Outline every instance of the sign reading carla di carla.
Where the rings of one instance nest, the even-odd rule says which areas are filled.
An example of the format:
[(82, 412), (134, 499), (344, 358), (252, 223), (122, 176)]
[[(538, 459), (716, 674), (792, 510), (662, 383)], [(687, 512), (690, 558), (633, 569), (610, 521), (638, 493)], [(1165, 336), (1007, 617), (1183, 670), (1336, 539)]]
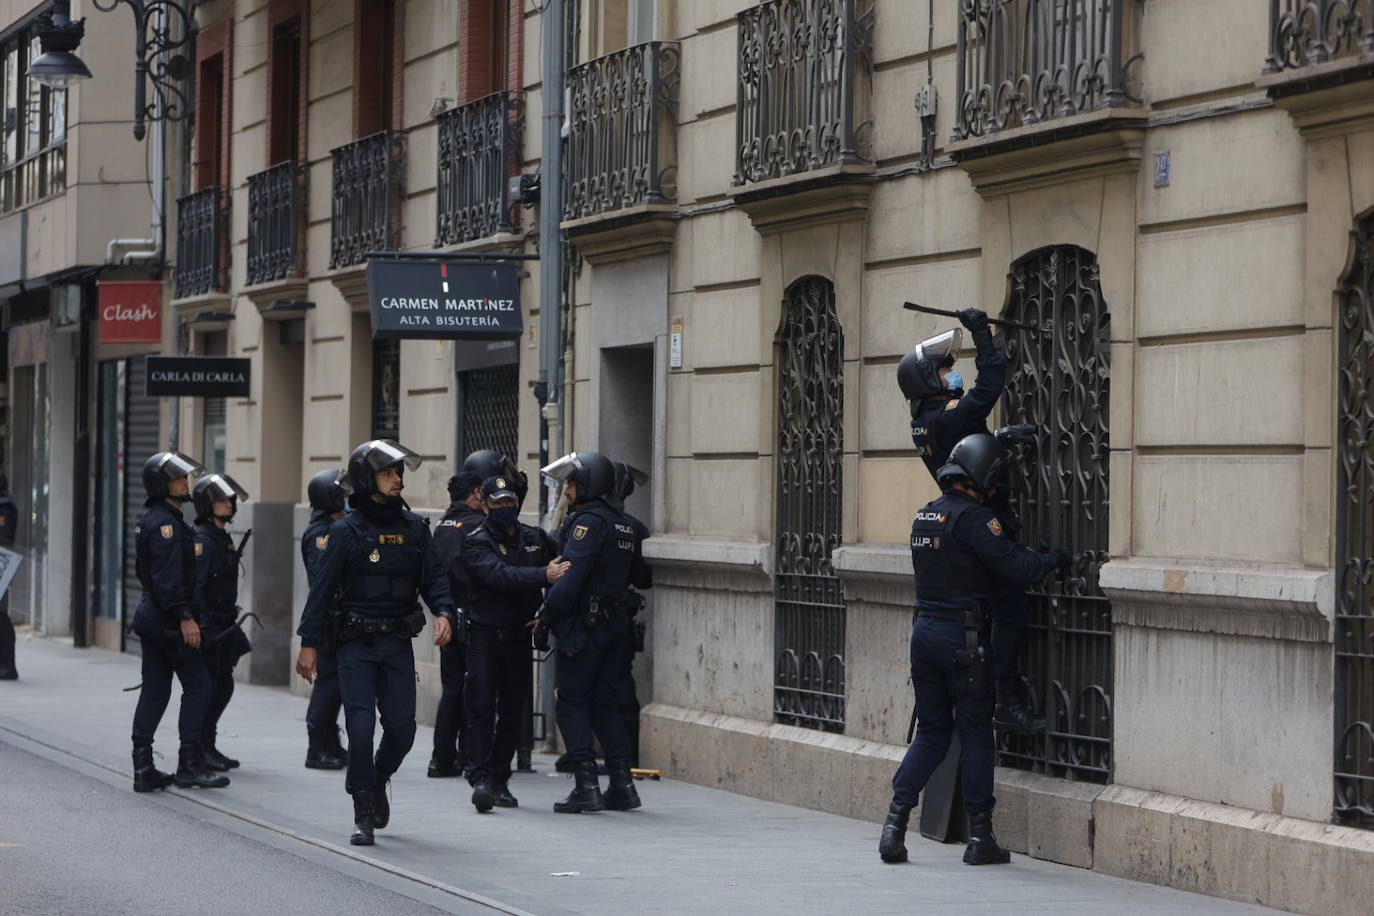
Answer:
[(204, 397), (246, 397), (250, 395), (250, 377), (251, 359), (244, 358), (178, 356), (148, 356), (146, 367), (147, 374), (146, 395), (150, 397), (173, 396)]
[(523, 332), (519, 297), (519, 268), (514, 261), (488, 260), (461, 261), (405, 259), (374, 259), (368, 263), (367, 276), (374, 339), (517, 339)]

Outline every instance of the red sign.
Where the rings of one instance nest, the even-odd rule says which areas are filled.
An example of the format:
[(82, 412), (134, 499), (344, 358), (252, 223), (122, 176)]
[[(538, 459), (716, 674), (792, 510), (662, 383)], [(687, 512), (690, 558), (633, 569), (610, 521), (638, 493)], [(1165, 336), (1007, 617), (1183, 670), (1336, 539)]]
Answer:
[(161, 341), (161, 308), (163, 284), (159, 282), (141, 281), (103, 281), (98, 284), (99, 339), (101, 343), (157, 343)]

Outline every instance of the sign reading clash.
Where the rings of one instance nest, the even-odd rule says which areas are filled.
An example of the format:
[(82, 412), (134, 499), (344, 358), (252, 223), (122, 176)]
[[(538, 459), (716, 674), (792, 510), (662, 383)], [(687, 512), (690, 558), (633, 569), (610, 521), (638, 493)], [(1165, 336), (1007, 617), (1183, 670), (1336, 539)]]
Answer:
[(150, 397), (173, 396), (206, 397), (248, 397), (250, 393), (250, 378), (251, 358), (147, 356), (147, 372), (146, 395)]
[(522, 321), (519, 299), (519, 268), (514, 261), (490, 260), (458, 261), (406, 259), (372, 259), (366, 269), (374, 339), (515, 339), (521, 337)]

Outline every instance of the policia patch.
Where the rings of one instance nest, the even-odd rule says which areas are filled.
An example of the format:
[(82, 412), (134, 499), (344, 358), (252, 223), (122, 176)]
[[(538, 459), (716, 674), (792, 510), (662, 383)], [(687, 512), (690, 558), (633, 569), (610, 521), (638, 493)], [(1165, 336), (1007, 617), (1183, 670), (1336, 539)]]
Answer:
[(573, 528), (572, 536), (574, 540), (582, 540), (587, 534), (589, 530), (588, 526), (584, 525), (578, 525)]

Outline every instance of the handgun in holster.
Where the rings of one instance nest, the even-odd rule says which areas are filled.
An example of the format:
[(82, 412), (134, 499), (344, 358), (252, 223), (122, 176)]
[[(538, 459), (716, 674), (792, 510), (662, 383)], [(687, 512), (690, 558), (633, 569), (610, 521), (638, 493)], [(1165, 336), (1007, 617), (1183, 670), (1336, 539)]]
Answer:
[(984, 623), (984, 618), (980, 607), (965, 610), (964, 623), (965, 649), (955, 652), (956, 669), (955, 674), (955, 691), (959, 699), (976, 699), (982, 697), (986, 688), (988, 660), (986, 648), (980, 644), (979, 635)]
[(454, 644), (465, 646), (469, 644), (471, 631), (471, 620), (464, 608), (456, 608), (452, 625), (452, 640)]

